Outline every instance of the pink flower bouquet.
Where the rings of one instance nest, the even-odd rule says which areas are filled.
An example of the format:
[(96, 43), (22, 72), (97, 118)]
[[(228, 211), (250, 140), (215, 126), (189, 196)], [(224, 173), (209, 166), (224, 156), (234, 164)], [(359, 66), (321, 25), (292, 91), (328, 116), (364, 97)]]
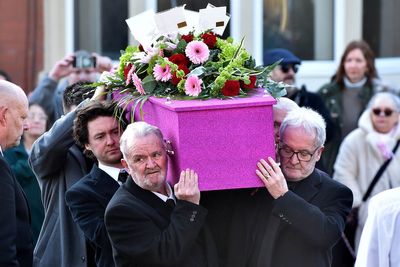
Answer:
[(118, 69), (113, 73), (103, 73), (99, 85), (104, 85), (120, 97), (120, 102), (128, 104), (133, 102), (135, 107), (140, 103), (145, 101), (151, 96), (185, 100), (190, 99), (199, 99), (243, 97), (247, 96), (249, 92), (258, 87), (263, 87), (274, 97), (280, 97), (286, 93), (284, 85), (276, 83), (269, 79), (269, 73), (276, 65), (267, 67), (261, 66), (256, 66), (255, 61), (243, 46), (243, 40), (239, 43), (235, 43), (232, 38), (223, 39), (212, 31), (199, 32), (194, 30), (186, 34), (177, 33), (161, 35), (148, 46), (128, 46), (121, 56)]

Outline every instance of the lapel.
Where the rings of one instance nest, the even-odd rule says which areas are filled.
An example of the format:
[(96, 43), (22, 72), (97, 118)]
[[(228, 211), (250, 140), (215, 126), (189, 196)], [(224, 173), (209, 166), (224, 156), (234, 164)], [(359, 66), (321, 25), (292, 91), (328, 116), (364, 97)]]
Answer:
[(280, 224), (280, 219), (272, 215), (273, 199), (271, 195), (267, 192), (263, 192), (267, 197), (264, 201), (265, 204), (262, 204), (262, 209), (260, 209), (261, 212), (266, 211), (265, 216), (266, 217), (262, 217), (261, 221), (266, 221), (266, 225), (262, 224), (261, 227), (265, 227), (265, 231), (262, 237), (261, 244), (259, 252), (257, 264), (256, 266), (269, 267), (271, 264), (271, 260), (273, 256), (273, 250), (275, 243), (275, 241), (278, 236), (278, 231)]
[(92, 181), (96, 192), (104, 196), (109, 200), (113, 196), (115, 192), (119, 187), (119, 186), (118, 182), (111, 177), (105, 172), (98, 167), (97, 164), (94, 164), (91, 170), (90, 175)]
[[(274, 252), (273, 249), (275, 245), (277, 239), (279, 235), (279, 227), (281, 224), (281, 220), (275, 216), (271, 214), (272, 206), (267, 210), (269, 210), (269, 214), (267, 223), (267, 227), (261, 242), (260, 253), (258, 259), (257, 266), (267, 267), (271, 266), (271, 261)], [(315, 168), (310, 176), (300, 182), (292, 191), (299, 196), (308, 202), (312, 200), (318, 192), (321, 182), (321, 177), (319, 172)], [(273, 199), (269, 199), (268, 201), (273, 202)]]
[(75, 144), (71, 146), (69, 150), (72, 156), (78, 161), (80, 166), (83, 173), (88, 173), (90, 167), (88, 166), (87, 165), (84, 154), (83, 153)]
[(133, 195), (137, 198), (141, 200), (144, 204), (149, 206), (166, 219), (169, 220), (172, 210), (168, 208), (167, 204), (152, 192), (148, 190), (146, 190), (138, 186), (133, 180), (131, 176), (128, 176), (128, 177), (127, 181), (121, 186), (124, 188)]
[(16, 199), (17, 199), (19, 194), (21, 195), (24, 200), (23, 199), (23, 204), (21, 203), (16, 203), (14, 204), (18, 205), (20, 204), (25, 206), (24, 208), (27, 212), (29, 219), (30, 224), (31, 222), (31, 216), (28, 199), (27, 198), (25, 193), (22, 187), (16, 178), (10, 166), (3, 155), (0, 154), (0, 161), (3, 161), (6, 166), (15, 185), (15, 190)]
[(308, 202), (311, 202), (312, 200), (319, 191), (322, 181), (321, 175), (317, 169), (314, 169), (314, 170), (308, 177), (301, 181), (299, 183), (293, 190), (293, 192)]

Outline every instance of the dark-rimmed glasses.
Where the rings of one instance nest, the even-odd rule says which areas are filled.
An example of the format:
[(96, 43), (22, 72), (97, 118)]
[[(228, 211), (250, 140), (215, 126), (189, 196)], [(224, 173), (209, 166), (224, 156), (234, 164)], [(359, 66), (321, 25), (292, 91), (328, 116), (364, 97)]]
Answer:
[(296, 72), (297, 74), (299, 67), (299, 65), (297, 64), (280, 64), (281, 70), (284, 73), (288, 73), (291, 68), (295, 74)]
[(278, 147), (279, 153), (280, 156), (286, 158), (292, 158), (293, 155), (296, 155), (298, 160), (303, 162), (307, 162), (311, 161), (312, 158), (319, 148), (320, 147), (316, 148), (313, 152), (310, 152), (306, 150), (295, 151), (285, 144), (281, 142)]
[(394, 111), (392, 109), (386, 108), (382, 109), (378, 108), (373, 108), (375, 109), (372, 109), (373, 114), (377, 116), (382, 116), (382, 114), (386, 117), (390, 117), (393, 113)]

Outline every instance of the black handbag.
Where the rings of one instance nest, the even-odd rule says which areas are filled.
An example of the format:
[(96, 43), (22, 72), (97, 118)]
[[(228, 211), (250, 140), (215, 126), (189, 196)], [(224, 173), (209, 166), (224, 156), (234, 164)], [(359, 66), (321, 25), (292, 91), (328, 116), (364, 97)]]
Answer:
[[(348, 251), (355, 260), (356, 257), (355, 248), (354, 243), (355, 235), (358, 224), (358, 208), (353, 208), (347, 218), (346, 223), (345, 230), (342, 234), (342, 239), (344, 242)], [(365, 202), (369, 198), (372, 191), (382, 175), (385, 170), (391, 161), (393, 157), (391, 157), (385, 161), (379, 169), (375, 175), (368, 188), (364, 195), (363, 194), (362, 202)], [(393, 155), (394, 155), (400, 143), (399, 139), (392, 151)]]

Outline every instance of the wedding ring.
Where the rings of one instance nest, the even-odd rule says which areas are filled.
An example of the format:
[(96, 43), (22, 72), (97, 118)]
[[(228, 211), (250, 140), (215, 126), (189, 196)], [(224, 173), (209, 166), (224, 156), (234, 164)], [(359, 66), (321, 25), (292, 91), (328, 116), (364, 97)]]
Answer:
[(267, 180), (272, 177), (268, 174), (265, 174), (264, 176)]

